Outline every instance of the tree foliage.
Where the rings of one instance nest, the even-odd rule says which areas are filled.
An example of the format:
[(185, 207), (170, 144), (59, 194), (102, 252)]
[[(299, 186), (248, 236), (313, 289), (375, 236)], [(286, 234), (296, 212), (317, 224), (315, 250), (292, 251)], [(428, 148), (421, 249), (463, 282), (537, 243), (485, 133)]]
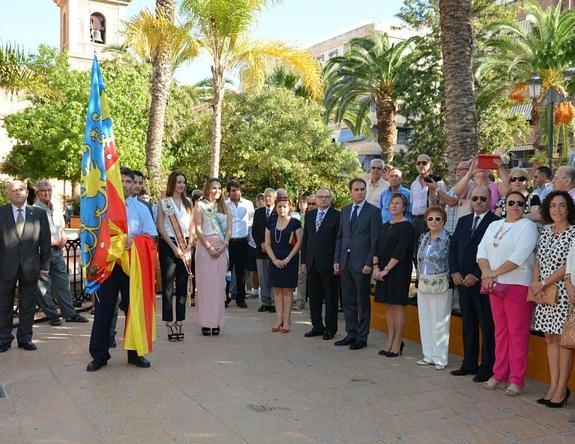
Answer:
[[(323, 109), (315, 102), (296, 96), (285, 88), (277, 87), (266, 87), (260, 94), (231, 94), (224, 105), (222, 132), (221, 177), (226, 180), (233, 178), (242, 181), (245, 193), (252, 196), (268, 187), (286, 187), (292, 196), (304, 191), (311, 192), (322, 186), (330, 188), (337, 192), (344, 192), (347, 184), (346, 176), (357, 172), (358, 166), (354, 153), (332, 141), (331, 133), (323, 121)], [(202, 107), (194, 115), (179, 143), (174, 146), (175, 165), (186, 173), (189, 182), (199, 186), (210, 175), (210, 168), (206, 161), (210, 152), (211, 110)]]
[[(443, 176), (447, 170), (445, 161), (446, 145), (443, 116), (444, 106), (444, 95), (443, 78), (441, 70), (441, 46), (439, 30), (439, 17), (436, 0), (406, 0), (398, 15), (408, 25), (420, 33), (415, 56), (417, 62), (412, 65), (412, 75), (408, 78), (404, 78), (405, 84), (401, 86), (404, 91), (404, 97), (399, 112), (407, 118), (407, 125), (413, 128), (408, 152), (402, 154), (395, 162), (409, 178), (416, 176), (414, 162), (419, 153), (428, 153), (433, 159), (435, 169)], [(528, 126), (519, 117), (510, 117), (511, 103), (504, 98), (485, 100), (489, 88), (500, 85), (500, 81), (488, 77), (475, 83), (476, 104), (478, 121), (479, 150), (486, 153), (496, 147), (508, 148), (515, 144), (515, 137), (523, 137)], [(486, 27), (496, 19), (506, 19), (515, 16), (516, 6), (506, 6), (491, 0), (473, 0), (473, 11), (474, 48), (478, 51), (492, 35)], [(476, 52), (473, 57), (481, 55)]]

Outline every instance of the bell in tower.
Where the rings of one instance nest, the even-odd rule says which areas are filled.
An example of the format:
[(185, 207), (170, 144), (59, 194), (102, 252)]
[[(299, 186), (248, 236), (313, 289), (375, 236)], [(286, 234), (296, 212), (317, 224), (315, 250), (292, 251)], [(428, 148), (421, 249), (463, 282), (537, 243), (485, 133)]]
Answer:
[(95, 13), (90, 16), (90, 25), (91, 41), (94, 43), (105, 44), (105, 18), (101, 14)]

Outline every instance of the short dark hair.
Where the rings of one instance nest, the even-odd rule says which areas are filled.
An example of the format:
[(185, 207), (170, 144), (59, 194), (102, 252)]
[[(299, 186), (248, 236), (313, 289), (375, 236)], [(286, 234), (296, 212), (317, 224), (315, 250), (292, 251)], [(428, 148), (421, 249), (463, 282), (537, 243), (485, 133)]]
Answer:
[(540, 210), (545, 224), (550, 224), (554, 223), (554, 222), (550, 215), (550, 206), (552, 199), (558, 196), (561, 196), (565, 199), (568, 211), (567, 218), (569, 225), (575, 225), (575, 204), (572, 198), (568, 192), (564, 191), (552, 191), (547, 195), (542, 204)]
[(508, 198), (512, 195), (516, 195), (522, 197), (523, 201), (526, 201), (526, 199), (524, 195), (520, 191), (516, 191), (512, 190), (506, 194), (504, 199), (504, 203), (507, 204)]
[(551, 169), (547, 166), (541, 166), (536, 169), (536, 172), (541, 173), (548, 179), (551, 179), (552, 177), (552, 173)]
[(240, 190), (241, 190), (241, 184), (239, 181), (235, 180), (230, 180), (227, 184), (227, 192), (229, 193), (231, 190), (231, 188), (236, 188)]
[(404, 208), (403, 214), (405, 215), (405, 212), (406, 214), (408, 208), (408, 204), (409, 204), (407, 199), (406, 196), (401, 193), (397, 192), (392, 193), (390, 200), (389, 201), (390, 203), (393, 199), (398, 198), (402, 201)]
[(134, 171), (129, 168), (125, 167), (121, 167), (120, 170), (121, 175), (128, 176), (133, 180), (134, 180), (135, 176)]
[(367, 187), (367, 184), (365, 180), (361, 178), (357, 178), (357, 177), (351, 179), (348, 184), (348, 188), (351, 192), (354, 183), (357, 182), (363, 183), (364, 187)]
[(132, 170), (135, 177), (136, 176), (140, 177), (144, 180), (146, 178), (144, 174), (140, 171), (136, 170)]

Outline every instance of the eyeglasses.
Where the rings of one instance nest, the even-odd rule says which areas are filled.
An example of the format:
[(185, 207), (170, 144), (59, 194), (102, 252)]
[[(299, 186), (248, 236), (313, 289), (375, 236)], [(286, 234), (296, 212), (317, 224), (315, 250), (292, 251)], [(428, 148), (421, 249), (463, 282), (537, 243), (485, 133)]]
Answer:
[(525, 206), (524, 205), (524, 201), (520, 201), (511, 200), (507, 201), (507, 205), (510, 207), (516, 206), (521, 207)]
[(371, 169), (374, 170), (374, 169), (377, 170), (382, 170), (382, 167), (371, 166)]
[(425, 166), (430, 162), (426, 161), (417, 161), (416, 164), (418, 166)]
[(430, 222), (435, 220), (437, 222), (441, 221), (444, 219), (440, 216), (429, 216), (428, 218), (427, 216), (427, 221)]
[(485, 196), (472, 196), (471, 200), (474, 202), (477, 202), (479, 199), (481, 202), (485, 202), (487, 201), (487, 197)]
[[(328, 195), (319, 195), (315, 197), (319, 198), (329, 198), (332, 196)], [(310, 203), (309, 201), (308, 204)]]
[(315, 202), (308, 202), (308, 206), (314, 206), (318, 204)]
[(524, 176), (521, 176), (517, 177), (512, 177), (510, 178), (510, 182), (517, 182), (515, 181), (523, 182), (527, 180), (528, 179)]

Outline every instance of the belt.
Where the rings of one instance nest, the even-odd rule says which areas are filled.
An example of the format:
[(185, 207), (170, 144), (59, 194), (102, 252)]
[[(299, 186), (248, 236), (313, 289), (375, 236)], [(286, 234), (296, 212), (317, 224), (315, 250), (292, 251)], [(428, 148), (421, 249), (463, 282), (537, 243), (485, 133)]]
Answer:
[(230, 242), (236, 242), (247, 241), (248, 239), (247, 235), (246, 237), (238, 238), (230, 238)]

